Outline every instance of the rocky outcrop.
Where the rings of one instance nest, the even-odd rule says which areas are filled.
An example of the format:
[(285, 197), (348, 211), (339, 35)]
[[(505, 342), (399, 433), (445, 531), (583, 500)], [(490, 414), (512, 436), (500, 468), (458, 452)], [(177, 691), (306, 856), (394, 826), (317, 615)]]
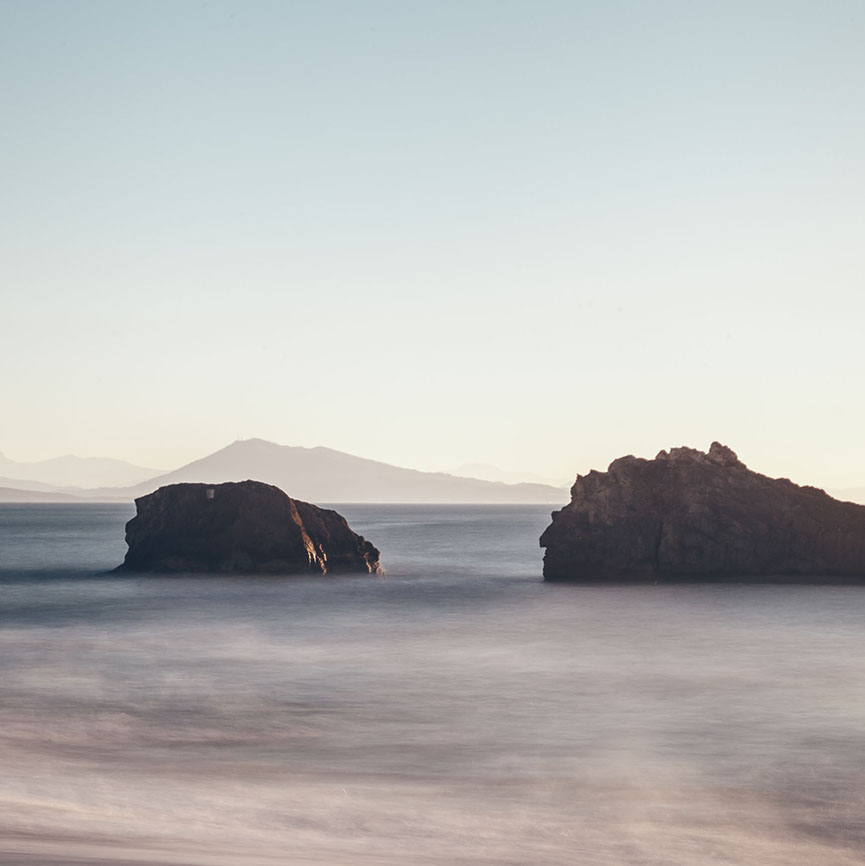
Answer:
[(551, 581), (579, 581), (761, 578), (815, 582), (865, 578), (865, 506), (834, 500), (821, 489), (797, 486), (787, 479), (773, 479), (749, 470), (729, 448), (714, 442), (707, 454), (691, 448), (674, 448), (648, 460), (627, 456), (614, 461), (604, 473), (593, 471), (577, 479), (571, 490), (572, 503), (552, 515), (552, 523), (541, 536), (540, 543), (545, 549), (544, 578)]
[(126, 524), (127, 555), (120, 569), (134, 571), (284, 574), (297, 573), (328, 574), (335, 571), (378, 572), (380, 552), (370, 543), (350, 529), (345, 519), (336, 512), (290, 498), (277, 487), (256, 481), (244, 481), (209, 485), (185, 483), (166, 486), (135, 500), (138, 514)]

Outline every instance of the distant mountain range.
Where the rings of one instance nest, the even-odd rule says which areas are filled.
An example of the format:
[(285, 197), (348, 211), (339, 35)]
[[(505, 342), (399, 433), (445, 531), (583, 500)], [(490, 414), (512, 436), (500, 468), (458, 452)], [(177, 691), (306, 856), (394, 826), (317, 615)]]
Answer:
[[(11, 481), (25, 482), (31, 485), (44, 485), (52, 489), (61, 489), (65, 487), (92, 487), (133, 485), (159, 474), (160, 470), (138, 466), (119, 460), (108, 458), (83, 458), (73, 455), (69, 455), (36, 462), (16, 462), (0, 453), (0, 483)], [(37, 489), (19, 484), (10, 485), (23, 489)]]
[[(567, 488), (535, 483), (510, 484), (442, 473), (421, 472), (359, 457), (324, 447), (307, 448), (281, 445), (258, 439), (237, 441), (214, 453), (172, 471), (126, 485), (92, 483), (75, 488), (59, 485), (52, 490), (60, 495), (57, 501), (73, 501), (73, 497), (93, 501), (128, 501), (165, 485), (180, 482), (218, 482), (252, 479), (274, 484), (293, 497), (316, 503), (376, 502), (381, 503), (531, 503), (564, 505), (568, 499)], [(53, 489), (38, 480), (16, 482), (0, 477), (0, 485), (47, 494)], [(25, 501), (7, 490), (0, 489), (0, 501)]]
[(52, 485), (24, 479), (19, 479), (0, 476), (0, 487), (10, 489), (15, 489), (21, 491), (55, 492), (61, 489), (59, 485)]
[(81, 497), (66, 494), (56, 491), (46, 491), (0, 487), (0, 503), (24, 503), (28, 502), (37, 503), (82, 502), (87, 500)]
[(459, 476), (479, 479), (489, 481), (497, 481), (511, 484), (522, 483), (535, 483), (557, 487), (570, 486), (571, 481), (556, 479), (540, 476), (535, 473), (507, 471), (493, 465), (484, 463), (466, 463), (453, 470), (452, 474)]

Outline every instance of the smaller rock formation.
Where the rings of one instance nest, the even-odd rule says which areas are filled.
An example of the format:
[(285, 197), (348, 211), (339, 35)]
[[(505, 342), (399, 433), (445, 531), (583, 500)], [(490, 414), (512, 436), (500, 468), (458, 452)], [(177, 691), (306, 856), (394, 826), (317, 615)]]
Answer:
[(544, 578), (551, 581), (580, 581), (761, 578), (815, 582), (865, 578), (865, 506), (837, 501), (818, 488), (797, 486), (787, 479), (772, 479), (747, 469), (732, 450), (715, 441), (707, 454), (687, 447), (661, 451), (653, 461), (629, 456), (614, 461), (604, 473), (593, 471), (574, 482), (571, 503), (552, 515), (552, 523), (541, 536), (540, 543), (545, 549)]
[(345, 519), (336, 512), (291, 498), (275, 486), (252, 480), (217, 484), (184, 483), (165, 486), (148, 495), (136, 499), (137, 515), (126, 524), (127, 555), (119, 569), (165, 573), (192, 572), (266, 574), (328, 574), (335, 571), (378, 572), (380, 552), (370, 543), (350, 529)]

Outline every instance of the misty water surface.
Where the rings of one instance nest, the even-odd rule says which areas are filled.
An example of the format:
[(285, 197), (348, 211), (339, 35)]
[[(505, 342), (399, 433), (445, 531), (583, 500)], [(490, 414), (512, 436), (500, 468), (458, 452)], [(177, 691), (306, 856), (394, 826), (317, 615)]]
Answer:
[(0, 862), (28, 864), (240, 864), (627, 864), (804, 866), (861, 863), (865, 854), (865, 590), (854, 587), (703, 586), (583, 587), (542, 584), (537, 538), (549, 518), (547, 507), (460, 507), (345, 506), (342, 513), (382, 550), (386, 576), (288, 579), (119, 577), (105, 571), (122, 560), (125, 506), (0, 506)]

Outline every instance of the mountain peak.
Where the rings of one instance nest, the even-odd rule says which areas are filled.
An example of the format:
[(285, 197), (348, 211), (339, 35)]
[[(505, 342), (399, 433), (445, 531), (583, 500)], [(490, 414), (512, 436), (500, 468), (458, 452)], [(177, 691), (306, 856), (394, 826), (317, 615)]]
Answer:
[(307, 501), (328, 503), (367, 502), (419, 503), (426, 502), (514, 502), (560, 503), (564, 492), (542, 484), (511, 485), (436, 473), (426, 473), (356, 456), (323, 446), (308, 447), (283, 445), (257, 438), (234, 441), (220, 450), (177, 469), (136, 486), (134, 494), (149, 492), (161, 486), (176, 483), (222, 483), (251, 479), (275, 485), (292, 497)]
[(237, 439), (227, 445), (216, 453), (229, 451), (236, 452), (248, 452), (258, 450), (276, 449), (285, 447), (274, 442), (258, 438), (251, 438), (247, 439)]

